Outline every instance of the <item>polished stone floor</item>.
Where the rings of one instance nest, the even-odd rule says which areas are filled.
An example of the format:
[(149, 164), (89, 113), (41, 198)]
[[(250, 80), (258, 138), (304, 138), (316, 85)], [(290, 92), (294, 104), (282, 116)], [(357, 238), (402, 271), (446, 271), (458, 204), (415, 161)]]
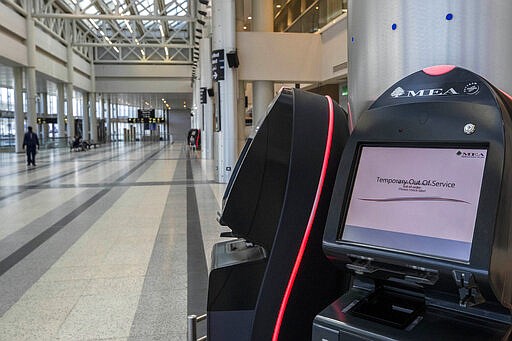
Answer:
[(182, 143), (111, 143), (86, 152), (71, 152), (67, 149), (42, 150), (36, 157), (37, 167), (27, 167), (24, 154), (0, 153), (0, 340), (186, 340), (186, 315), (204, 313), (206, 309), (206, 285), (210, 250), (223, 230), (215, 220), (225, 186), (214, 182), (212, 161), (202, 160), (198, 152), (188, 150)]

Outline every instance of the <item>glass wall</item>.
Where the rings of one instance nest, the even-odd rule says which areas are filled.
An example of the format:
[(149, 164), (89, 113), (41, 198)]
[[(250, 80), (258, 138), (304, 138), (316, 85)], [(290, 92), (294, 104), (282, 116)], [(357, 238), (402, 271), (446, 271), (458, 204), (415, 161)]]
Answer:
[(288, 32), (307, 32), (312, 33), (317, 31), (340, 15), (346, 11), (348, 0), (290, 0), (283, 3), (283, 1), (275, 1), (274, 31), (279, 32), (285, 31)]
[(15, 145), (15, 135), (16, 137), (14, 114), (14, 89), (6, 87), (0, 87), (0, 147), (10, 147)]

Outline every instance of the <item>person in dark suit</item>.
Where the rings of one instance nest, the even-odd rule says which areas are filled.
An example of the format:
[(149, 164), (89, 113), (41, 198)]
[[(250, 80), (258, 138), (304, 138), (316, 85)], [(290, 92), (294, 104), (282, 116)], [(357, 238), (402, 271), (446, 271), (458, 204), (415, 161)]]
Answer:
[(24, 136), (23, 144), (23, 148), (24, 150), (26, 146), (27, 161), (27, 165), (29, 166), (31, 165), (36, 166), (35, 162), (36, 148), (39, 149), (39, 143), (37, 134), (32, 131), (32, 127), (30, 126), (29, 126), (27, 131)]

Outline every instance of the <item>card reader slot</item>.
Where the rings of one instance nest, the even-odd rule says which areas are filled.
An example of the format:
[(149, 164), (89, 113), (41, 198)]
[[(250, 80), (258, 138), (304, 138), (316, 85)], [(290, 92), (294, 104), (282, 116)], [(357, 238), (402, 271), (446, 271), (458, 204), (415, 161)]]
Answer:
[(395, 292), (389, 289), (379, 288), (379, 289), (357, 303), (350, 311), (351, 314), (360, 318), (378, 322), (387, 325), (400, 329), (405, 329), (423, 313), (425, 308), (425, 300), (417, 296), (409, 295)]

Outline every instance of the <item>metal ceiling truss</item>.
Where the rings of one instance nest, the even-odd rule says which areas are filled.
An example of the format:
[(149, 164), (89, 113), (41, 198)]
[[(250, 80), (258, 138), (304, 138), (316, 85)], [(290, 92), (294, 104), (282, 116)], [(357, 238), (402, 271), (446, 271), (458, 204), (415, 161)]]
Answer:
[(193, 55), (196, 21), (196, 0), (0, 0), (26, 16), (30, 10), (38, 26), (66, 45), (71, 42), (75, 51), (87, 59), (94, 58), (94, 63), (139, 63), (192, 64), (194, 60)]

